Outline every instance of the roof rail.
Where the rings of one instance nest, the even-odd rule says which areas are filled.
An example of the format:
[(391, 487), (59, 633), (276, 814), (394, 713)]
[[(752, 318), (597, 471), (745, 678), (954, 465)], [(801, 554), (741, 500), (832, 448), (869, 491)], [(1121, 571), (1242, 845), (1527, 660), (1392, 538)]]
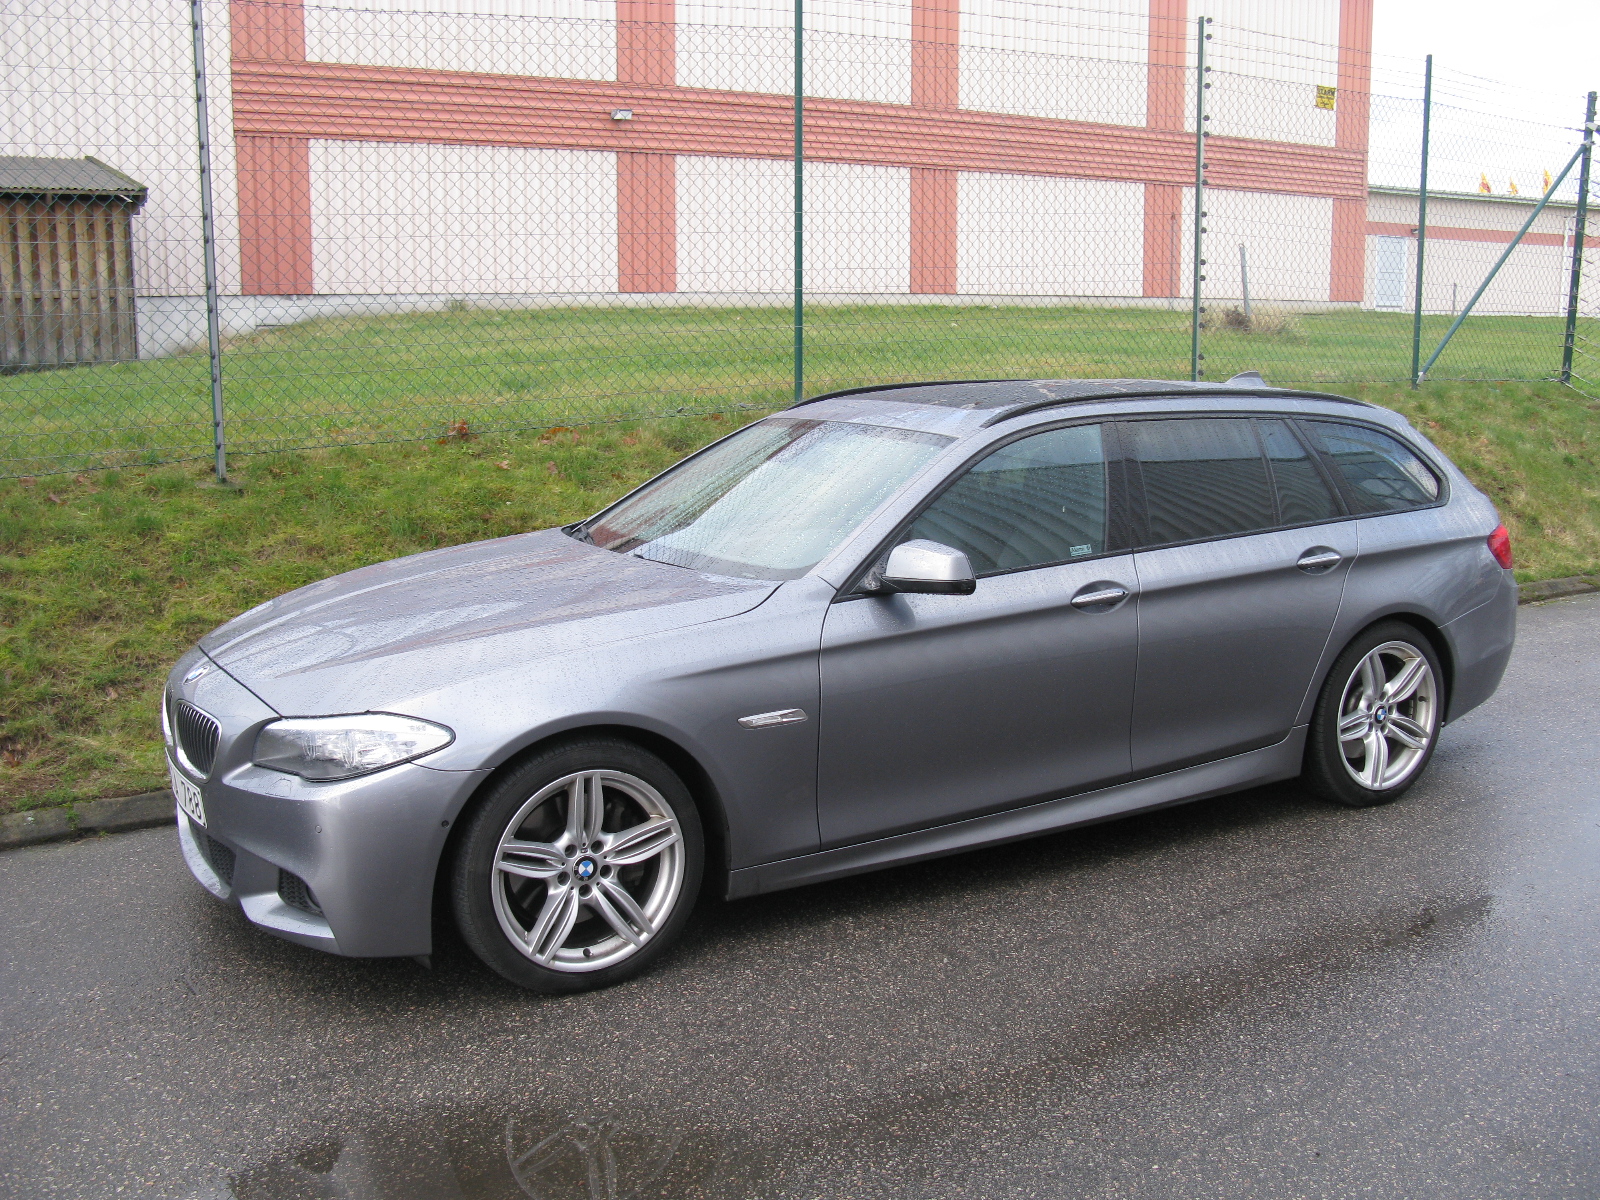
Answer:
[(903, 390), (921, 387), (948, 386), (989, 383), (1030, 382), (1022, 378), (936, 380), (872, 385), (824, 393), (794, 402), (788, 408), (794, 408), (830, 399), (883, 391)]
[(1048, 408), (1071, 404), (1142, 398), (1166, 398), (1177, 399), (1200, 395), (1222, 398), (1240, 396), (1282, 399), (1312, 399), (1337, 402), (1364, 407), (1375, 407), (1365, 401), (1335, 394), (1301, 390), (1266, 387), (1246, 387), (1230, 388), (1224, 393), (1219, 390), (1226, 385), (1219, 384), (1217, 393), (1207, 389), (1203, 391), (1181, 387), (1172, 387), (1098, 392), (1057, 399), (1047, 399), (1000, 410), (982, 424), (985, 428), (1006, 420)]

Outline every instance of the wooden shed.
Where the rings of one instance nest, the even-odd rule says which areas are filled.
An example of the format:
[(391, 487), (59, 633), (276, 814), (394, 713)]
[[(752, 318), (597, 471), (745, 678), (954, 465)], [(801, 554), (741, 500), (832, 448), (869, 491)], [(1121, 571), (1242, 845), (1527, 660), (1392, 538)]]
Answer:
[(94, 158), (0, 157), (0, 321), (3, 325), (3, 373), (87, 363), (129, 360), (138, 357), (130, 219), (146, 201), (147, 187)]

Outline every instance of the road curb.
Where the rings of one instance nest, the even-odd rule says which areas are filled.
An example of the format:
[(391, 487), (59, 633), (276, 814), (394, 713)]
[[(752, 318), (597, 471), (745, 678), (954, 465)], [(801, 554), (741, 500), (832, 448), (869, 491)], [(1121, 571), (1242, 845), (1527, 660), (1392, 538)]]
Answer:
[[(0, 851), (90, 835), (129, 831), (175, 823), (174, 803), (170, 791), (164, 790), (136, 796), (91, 801), (69, 806), (37, 809), (0, 817)], [(1521, 585), (1518, 604), (1528, 604), (1600, 591), (1600, 575), (1587, 575), (1540, 581)]]
[(1600, 575), (1584, 575), (1557, 579), (1545, 580), (1521, 585), (1519, 591), (1519, 605), (1600, 591)]
[(0, 850), (10, 849), (85, 836), (128, 831), (175, 823), (174, 801), (170, 791), (165, 790), (128, 797), (104, 799), (57, 807), (44, 808), (0, 816)]

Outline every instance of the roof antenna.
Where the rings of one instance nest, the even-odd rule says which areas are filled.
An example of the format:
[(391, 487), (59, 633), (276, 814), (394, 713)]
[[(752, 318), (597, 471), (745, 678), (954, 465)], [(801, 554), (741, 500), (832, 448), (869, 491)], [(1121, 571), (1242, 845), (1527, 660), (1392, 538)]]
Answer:
[(1255, 370), (1249, 370), (1236, 374), (1224, 382), (1227, 384), (1260, 387), (1265, 387), (1269, 386), (1259, 372)]

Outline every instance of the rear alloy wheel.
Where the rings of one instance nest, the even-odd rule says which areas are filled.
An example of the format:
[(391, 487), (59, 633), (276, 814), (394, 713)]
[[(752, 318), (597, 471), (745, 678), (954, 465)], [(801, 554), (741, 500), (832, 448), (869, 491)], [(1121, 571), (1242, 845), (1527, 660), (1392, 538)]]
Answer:
[(458, 924), (471, 948), (496, 971), (522, 986), (542, 992), (568, 992), (606, 986), (645, 970), (681, 932), (699, 888), (703, 857), (701, 831), (694, 803), (679, 778), (654, 755), (625, 742), (596, 741), (570, 744), (534, 758), (500, 780), (472, 816), (457, 849), (453, 891)]
[(1350, 806), (1365, 807), (1396, 800), (1420, 775), (1434, 751), (1442, 721), (1443, 698), (1437, 657), (1425, 638), (1409, 625), (1390, 621), (1367, 631), (1346, 649), (1327, 678), (1313, 718), (1307, 754), (1307, 782), (1324, 797)]

